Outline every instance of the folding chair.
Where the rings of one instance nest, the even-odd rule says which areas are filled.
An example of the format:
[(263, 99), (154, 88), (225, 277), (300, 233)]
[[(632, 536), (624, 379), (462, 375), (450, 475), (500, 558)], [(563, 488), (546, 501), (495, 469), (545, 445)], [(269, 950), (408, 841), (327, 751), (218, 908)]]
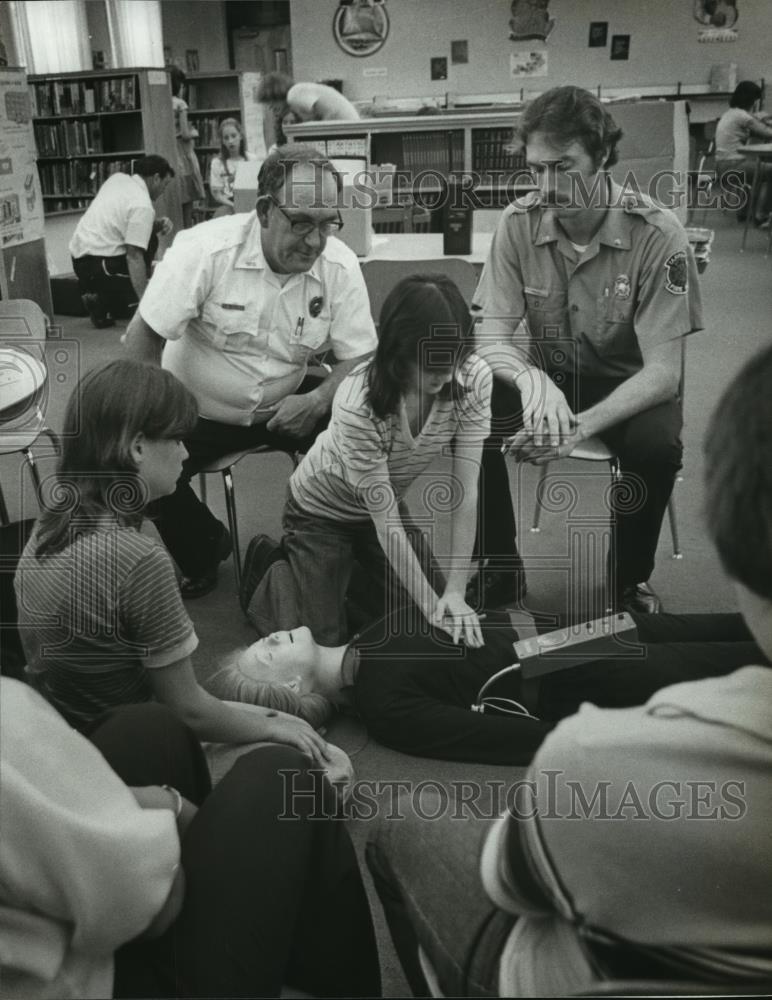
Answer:
[[(48, 438), (56, 455), (60, 450), (59, 438), (46, 423), (45, 417), (48, 389), (48, 375), (45, 353), (47, 322), (46, 316), (35, 302), (24, 299), (0, 301), (0, 455), (19, 453), (23, 454), (32, 479), (38, 501), (42, 506), (42, 486), (35, 456), (32, 449), (42, 435)], [(4, 496), (0, 488), (0, 523), (9, 524), (9, 516)]]

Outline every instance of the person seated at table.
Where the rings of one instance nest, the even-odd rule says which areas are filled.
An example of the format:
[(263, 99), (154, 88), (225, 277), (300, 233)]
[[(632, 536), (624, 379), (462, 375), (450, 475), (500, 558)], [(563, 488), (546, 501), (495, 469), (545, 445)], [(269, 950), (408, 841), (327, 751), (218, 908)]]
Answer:
[[(379, 967), (372, 921), (354, 850), (344, 824), (336, 820), (332, 790), (309, 771), (307, 758), (288, 746), (267, 746), (246, 754), (212, 792), (202, 752), (193, 734), (165, 706), (144, 704), (116, 711), (87, 741), (27, 684), (4, 677), (0, 681), (0, 778), (3, 806), (3, 849), (0, 853), (0, 995), (4, 998), (60, 998), (64, 1000), (103, 1000), (107, 997), (277, 997), (286, 985), (306, 996), (380, 996)], [(292, 774), (294, 797), (287, 797), (286, 772)]]
[[(596, 995), (604, 980), (644, 979), (663, 982), (646, 990), (620, 984), (612, 995), (679, 994), (670, 981), (684, 981), (684, 993), (744, 992), (768, 996), (772, 975), (772, 895), (769, 884), (772, 813), (772, 525), (772, 393), (772, 349), (768, 349), (745, 367), (719, 401), (706, 435), (706, 525), (735, 588), (741, 611), (764, 656), (725, 676), (674, 685), (657, 692), (642, 707), (608, 710), (587, 704), (546, 738), (525, 778), (508, 789), (505, 814), (491, 821), (456, 801), (398, 801), (372, 833), (366, 855), (401, 960), (414, 995), (530, 997)], [(428, 992), (427, 974), (439, 992)]]
[(756, 83), (747, 80), (739, 82), (730, 99), (730, 108), (723, 113), (717, 124), (715, 136), (715, 153), (717, 174), (721, 176), (729, 172), (743, 173), (746, 184), (751, 185), (758, 170), (760, 176), (755, 208), (755, 221), (757, 225), (766, 225), (772, 212), (772, 163), (761, 162), (754, 156), (744, 153), (743, 146), (755, 142), (772, 142), (772, 118), (757, 113), (762, 91)]
[(255, 161), (257, 156), (247, 150), (245, 136), (241, 124), (237, 119), (230, 117), (222, 120), (219, 126), (220, 148), (219, 153), (212, 157), (210, 165), (209, 188), (212, 199), (221, 206), (214, 212), (214, 217), (233, 214), (234, 208), (234, 187), (237, 163)]
[[(329, 428), (322, 432), (291, 477), (283, 518), (282, 552), (291, 570), (298, 604), (296, 625), (307, 624), (317, 641), (334, 646), (350, 636), (344, 603), (355, 559), (366, 568), (381, 609), (390, 601), (412, 600), (426, 618), (475, 646), (481, 642), (478, 617), (465, 598), (476, 528), (477, 491), (482, 443), (489, 431), (492, 376), (487, 365), (474, 355), (469, 310), (456, 285), (444, 275), (413, 275), (396, 284), (385, 300), (380, 316), (380, 334), (374, 357), (353, 370), (340, 386), (334, 400)], [(446, 582), (435, 568), (422, 565), (409, 536), (416, 534), (404, 498), (407, 489), (421, 477), (432, 461), (449, 452), (452, 456), (450, 473), (424, 480), (427, 504), (438, 503), (451, 512), (451, 561)], [(264, 635), (282, 625), (281, 610), (285, 583), (268, 564), (260, 562), (260, 580), (252, 599), (253, 621)], [(251, 577), (258, 566), (248, 551), (245, 563), (245, 587), (255, 587)]]
[[(62, 451), (49, 500), (22, 555), (15, 577), (20, 632), (30, 681), (74, 727), (87, 732), (104, 713), (123, 705), (157, 700), (170, 706), (201, 740), (212, 741), (212, 753), (219, 753), (218, 743), (240, 752), (252, 742), (267, 741), (291, 744), (325, 768), (334, 758), (347, 772), (349, 765), (342, 751), (333, 752), (308, 721), (272, 707), (228, 703), (212, 696), (198, 684), (191, 659), (199, 641), (183, 604), (171, 559), (161, 542), (141, 532), (145, 505), (174, 490), (186, 452), (182, 440), (196, 422), (196, 403), (191, 393), (170, 373), (156, 366), (119, 359), (88, 372), (74, 389), (65, 413)], [(324, 712), (313, 701), (299, 706), (318, 725)]]

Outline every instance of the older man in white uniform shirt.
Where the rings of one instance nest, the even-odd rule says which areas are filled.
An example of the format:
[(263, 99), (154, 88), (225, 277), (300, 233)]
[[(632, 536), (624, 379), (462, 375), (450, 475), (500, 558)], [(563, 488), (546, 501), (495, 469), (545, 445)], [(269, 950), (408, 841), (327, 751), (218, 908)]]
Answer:
[[(376, 337), (364, 281), (355, 255), (340, 240), (328, 238), (343, 225), (336, 205), (341, 181), (330, 163), (312, 148), (297, 145), (276, 150), (264, 163), (259, 174), (256, 212), (221, 218), (180, 233), (155, 272), (126, 335), (127, 350), (135, 357), (157, 363), (161, 361), (196, 395), (201, 419), (186, 445), (190, 455), (175, 493), (159, 503), (159, 531), (184, 575), (183, 596), (198, 597), (216, 587), (217, 565), (231, 551), (227, 530), (196, 497), (188, 481), (201, 467), (230, 452), (267, 443), (278, 448), (304, 449), (325, 423), (337, 385), (359, 360), (375, 349)], [(329, 376), (319, 383), (306, 378), (309, 359), (330, 348), (337, 362)]]

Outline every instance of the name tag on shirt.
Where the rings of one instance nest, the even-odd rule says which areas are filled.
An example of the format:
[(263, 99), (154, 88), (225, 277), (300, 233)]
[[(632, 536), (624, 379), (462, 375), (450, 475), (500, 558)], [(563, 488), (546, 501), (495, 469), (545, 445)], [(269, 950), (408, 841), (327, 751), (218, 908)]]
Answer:
[(245, 306), (243, 305), (231, 303), (221, 303), (221, 308), (225, 310), (241, 311), (245, 311)]

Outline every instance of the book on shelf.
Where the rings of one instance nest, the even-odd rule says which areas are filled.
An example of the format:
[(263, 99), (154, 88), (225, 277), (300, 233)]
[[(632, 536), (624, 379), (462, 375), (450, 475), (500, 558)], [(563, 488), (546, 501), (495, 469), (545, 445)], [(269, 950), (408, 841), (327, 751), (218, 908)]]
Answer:
[(439, 129), (425, 132), (405, 132), (402, 138), (403, 164), (404, 169), (415, 176), (427, 171), (447, 175), (451, 172), (462, 172), (464, 165), (464, 141), (463, 132), (459, 130), (445, 130)]
[(524, 159), (523, 154), (513, 148), (513, 134), (511, 128), (488, 128), (484, 129), (474, 129), (472, 133), (472, 169), (477, 172), (484, 173), (494, 171), (512, 171), (524, 166)]
[(38, 164), (42, 194), (46, 196), (80, 196), (95, 195), (99, 188), (110, 175), (117, 172), (131, 173), (132, 159), (98, 160), (84, 159)]
[(39, 157), (80, 155), (103, 152), (101, 127), (98, 119), (82, 120), (74, 119), (61, 121), (55, 124), (50, 124), (43, 122), (34, 122), (34, 133)]
[(31, 82), (30, 89), (34, 117), (50, 117), (73, 116), (114, 111), (132, 111), (140, 109), (136, 75), (129, 75), (94, 79), (66, 79), (37, 81)]

